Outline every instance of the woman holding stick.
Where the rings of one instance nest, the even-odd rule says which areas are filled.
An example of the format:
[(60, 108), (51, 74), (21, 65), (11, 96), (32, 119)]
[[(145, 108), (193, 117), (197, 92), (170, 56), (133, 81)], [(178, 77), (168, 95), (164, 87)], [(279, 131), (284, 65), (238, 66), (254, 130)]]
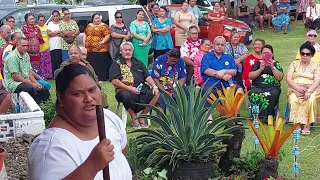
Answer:
[(48, 179), (52, 180), (71, 179), (83, 180), (92, 179), (99, 180), (103, 179), (102, 171), (108, 164), (111, 180), (132, 180), (132, 174), (128, 163), (125, 157), (127, 146), (126, 133), (121, 121), (115, 114), (104, 108), (104, 114), (106, 134), (106, 138), (99, 143), (96, 110), (96, 105), (101, 103), (101, 92), (91, 73), (85, 66), (74, 64), (63, 67), (56, 80), (57, 102), (56, 108), (58, 113), (52, 120), (47, 129), (39, 136), (35, 140), (30, 148), (28, 157), (29, 163), (29, 179), (36, 180)]

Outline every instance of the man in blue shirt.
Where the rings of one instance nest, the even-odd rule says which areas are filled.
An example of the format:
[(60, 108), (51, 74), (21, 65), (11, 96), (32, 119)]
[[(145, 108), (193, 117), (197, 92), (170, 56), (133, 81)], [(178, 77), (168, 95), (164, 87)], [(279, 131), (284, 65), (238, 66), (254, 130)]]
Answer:
[(204, 82), (206, 82), (205, 86), (205, 90), (209, 88), (210, 86), (215, 85), (215, 88), (213, 89), (214, 93), (216, 92), (216, 88), (218, 89), (222, 89), (222, 83), (225, 87), (229, 87), (232, 83), (233, 85), (233, 77), (235, 76), (237, 72), (236, 68), (236, 64), (232, 56), (224, 53), (226, 41), (224, 37), (220, 36), (219, 36), (214, 39), (213, 50), (215, 50), (203, 56), (203, 58), (201, 62), (201, 66), (200, 71), (202, 75)]
[[(170, 86), (171, 84), (174, 88), (175, 87), (177, 82), (178, 83), (184, 86), (185, 84), (187, 74), (186, 73), (186, 66), (184, 61), (180, 56), (180, 51), (176, 49), (172, 49), (167, 53), (158, 57), (155, 61), (152, 69), (151, 76), (154, 80), (157, 85), (165, 90), (170, 94), (172, 94), (172, 90)], [(163, 109), (165, 108), (165, 104), (161, 98), (161, 96), (158, 101), (158, 103)]]

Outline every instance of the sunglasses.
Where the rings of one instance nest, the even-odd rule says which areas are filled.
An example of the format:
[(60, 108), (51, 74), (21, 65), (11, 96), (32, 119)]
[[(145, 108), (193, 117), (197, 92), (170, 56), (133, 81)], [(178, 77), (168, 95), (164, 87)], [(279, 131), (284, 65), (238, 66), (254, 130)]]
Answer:
[(311, 53), (309, 53), (301, 52), (301, 56), (311, 56)]
[(317, 37), (317, 35), (313, 34), (309, 34), (308, 37)]
[(118, 19), (122, 18), (122, 16), (117, 16), (114, 18)]

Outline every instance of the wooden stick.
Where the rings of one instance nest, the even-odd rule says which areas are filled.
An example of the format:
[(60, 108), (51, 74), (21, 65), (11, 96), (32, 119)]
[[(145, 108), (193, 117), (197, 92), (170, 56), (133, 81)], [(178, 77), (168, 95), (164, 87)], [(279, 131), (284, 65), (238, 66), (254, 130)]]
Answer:
[[(99, 137), (100, 142), (105, 139), (106, 139), (105, 123), (104, 118), (103, 106), (101, 105), (96, 105), (96, 109), (97, 121)], [(106, 180), (110, 180), (109, 167), (109, 165), (107, 165), (103, 170), (103, 179)]]

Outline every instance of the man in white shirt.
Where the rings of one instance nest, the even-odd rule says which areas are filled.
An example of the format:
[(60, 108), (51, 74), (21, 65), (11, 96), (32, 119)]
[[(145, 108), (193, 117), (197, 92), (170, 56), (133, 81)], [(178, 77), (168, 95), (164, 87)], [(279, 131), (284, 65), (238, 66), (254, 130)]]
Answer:
[(309, 32), (310, 29), (318, 30), (320, 26), (320, 4), (316, 4), (316, 2), (315, 0), (311, 0), (310, 2), (310, 6), (307, 8), (306, 15), (306, 21), (305, 23), (306, 33)]

